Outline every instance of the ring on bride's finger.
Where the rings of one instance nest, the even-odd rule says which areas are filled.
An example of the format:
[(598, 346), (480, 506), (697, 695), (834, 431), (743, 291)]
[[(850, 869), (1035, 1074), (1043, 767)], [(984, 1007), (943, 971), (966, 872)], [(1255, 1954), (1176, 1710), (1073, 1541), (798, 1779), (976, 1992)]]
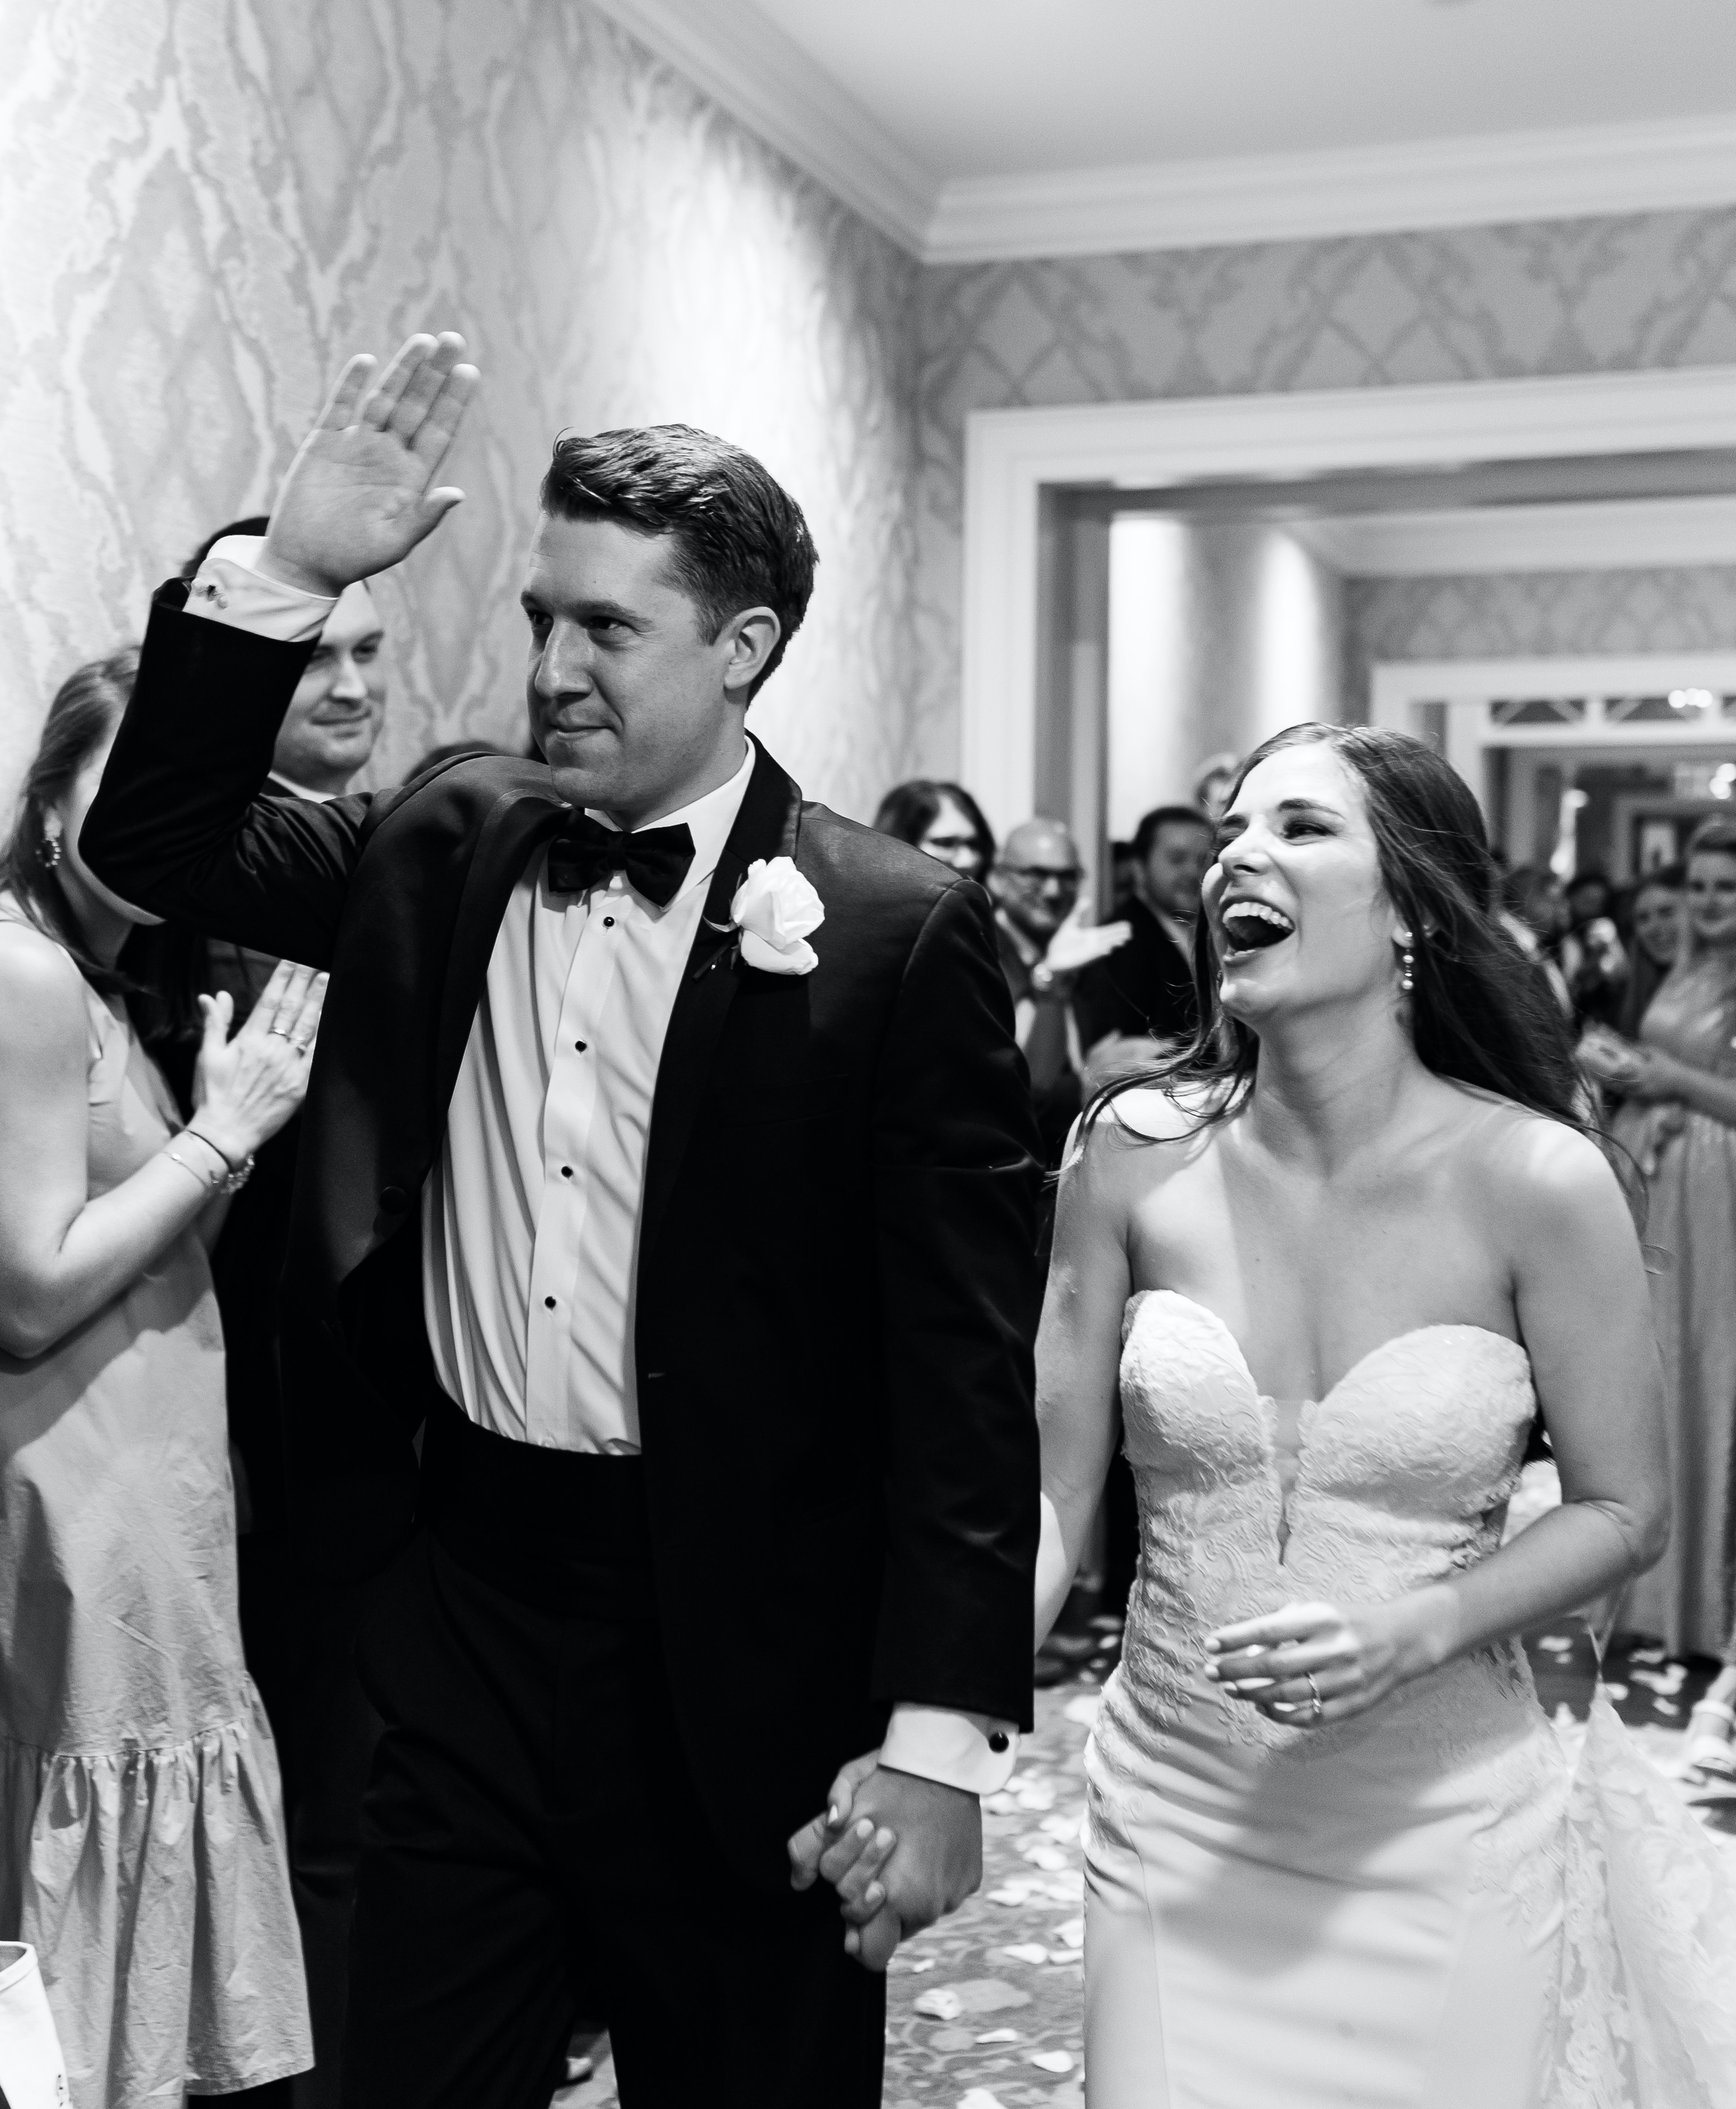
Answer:
[(1322, 1718), (1323, 1710), (1323, 1702), (1314, 1676), (1310, 1673), (1305, 1673), (1305, 1678), (1311, 1694), (1312, 1719), (1317, 1722)]
[(282, 1036), (288, 1040), (291, 1036), (286, 1029), (273, 1026), (267, 1029), (268, 1036)]

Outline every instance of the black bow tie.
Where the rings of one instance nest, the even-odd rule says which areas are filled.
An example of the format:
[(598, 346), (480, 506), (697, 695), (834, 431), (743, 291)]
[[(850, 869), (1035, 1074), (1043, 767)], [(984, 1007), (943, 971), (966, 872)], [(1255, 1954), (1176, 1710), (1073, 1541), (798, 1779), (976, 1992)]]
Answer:
[(620, 869), (636, 891), (660, 907), (667, 905), (684, 880), (696, 853), (692, 838), (685, 823), (633, 832), (610, 829), (575, 810), (550, 845), (547, 868), (548, 884), (553, 892), (582, 892)]

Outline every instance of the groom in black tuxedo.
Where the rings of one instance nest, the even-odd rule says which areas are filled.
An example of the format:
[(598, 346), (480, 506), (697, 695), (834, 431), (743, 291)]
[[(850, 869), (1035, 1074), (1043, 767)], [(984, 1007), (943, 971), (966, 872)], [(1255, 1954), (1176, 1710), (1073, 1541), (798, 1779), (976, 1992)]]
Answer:
[[(382, 377), (353, 360), (279, 493), (264, 547), (219, 545), (193, 582), (157, 594), (133, 698), (82, 839), (92, 867), (126, 899), (332, 974), (305, 1113), (284, 1305), (293, 1498), (322, 1568), (370, 1591), (359, 1659), (386, 1728), (366, 1804), (343, 2099), (355, 2109), (545, 2109), (578, 2011), (607, 2017), (627, 2109), (701, 2102), (841, 2109), (880, 2101), (885, 1960), (897, 1938), (954, 1908), (981, 1879), (979, 1795), (1002, 1783), (1028, 1712), (1038, 1469), (1030, 1393), (1035, 1141), (986, 900), (940, 865), (806, 801), (742, 722), (805, 609), (815, 558), (799, 508), (751, 456), (683, 427), (561, 440), (548, 476), (525, 585), (531, 726), (548, 764), (464, 757), (390, 793), (306, 806), (263, 794), (277, 725), (334, 598), (408, 553), (460, 495), (431, 485), (476, 379), (451, 336), (412, 339)], [(894, 1836), (878, 1915), (847, 1937), (830, 1890), (792, 1890), (784, 1846), (850, 1759), (851, 1816)]]

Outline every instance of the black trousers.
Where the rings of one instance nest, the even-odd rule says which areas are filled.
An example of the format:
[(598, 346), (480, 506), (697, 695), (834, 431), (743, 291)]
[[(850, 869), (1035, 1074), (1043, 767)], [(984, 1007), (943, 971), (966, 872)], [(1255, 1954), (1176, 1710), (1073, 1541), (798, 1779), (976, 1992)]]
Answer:
[[(881, 2101), (885, 1984), (845, 1957), (836, 1898), (823, 1884), (804, 1895), (752, 1891), (732, 1871), (701, 1812), (678, 1736), (653, 1621), (649, 1534), (639, 1461), (535, 1449), (481, 1432), (444, 1402), (431, 1416), (423, 1454), (423, 1529), (387, 1578), (363, 1628), (363, 1679), (386, 1724), (366, 1798), (344, 2069), (345, 2109), (547, 2109), (579, 2014), (607, 2021), (624, 2109), (689, 2109), (698, 2102), (751, 2109), (871, 2109)], [(768, 1695), (767, 1738), (778, 1734), (777, 1696)], [(719, 1763), (751, 1764), (754, 1754), (732, 1750)]]
[(362, 1590), (327, 1583), (310, 1575), (297, 1558), (289, 1532), (281, 1529), (245, 1535), (239, 1541), (240, 1615), (246, 1660), (272, 1722), (282, 1779), (291, 1882), (305, 1965), (316, 2063), (313, 2071), (251, 2093), (259, 2109), (337, 2109), (349, 1966), (348, 1950), (360, 1845), (360, 1805), (381, 1725), (358, 1682), (353, 1658)]

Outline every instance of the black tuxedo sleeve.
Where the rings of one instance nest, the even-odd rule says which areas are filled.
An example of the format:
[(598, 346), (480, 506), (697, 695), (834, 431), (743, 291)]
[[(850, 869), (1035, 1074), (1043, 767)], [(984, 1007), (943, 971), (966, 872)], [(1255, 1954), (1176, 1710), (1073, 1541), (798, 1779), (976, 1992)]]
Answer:
[(283, 644), (183, 611), (186, 588), (174, 582), (156, 595), (132, 698), (80, 838), (81, 851), (96, 874), (124, 899), (158, 915), (183, 920), (211, 935), (316, 967), (327, 968), (371, 802), (366, 795), (322, 802), (261, 796), (281, 723), (313, 646)]
[(1041, 1174), (1029, 1091), (985, 897), (963, 883), (949, 889), (931, 909), (907, 964), (879, 1065), (873, 1136), (876, 1220), (886, 1393), (889, 1551), (874, 1671), (875, 1697), (990, 1714), (1030, 1725), (1033, 1587), (1039, 1528), (1039, 1474), (1032, 1350), (1041, 1290), (1035, 1256), (1035, 1211)]

